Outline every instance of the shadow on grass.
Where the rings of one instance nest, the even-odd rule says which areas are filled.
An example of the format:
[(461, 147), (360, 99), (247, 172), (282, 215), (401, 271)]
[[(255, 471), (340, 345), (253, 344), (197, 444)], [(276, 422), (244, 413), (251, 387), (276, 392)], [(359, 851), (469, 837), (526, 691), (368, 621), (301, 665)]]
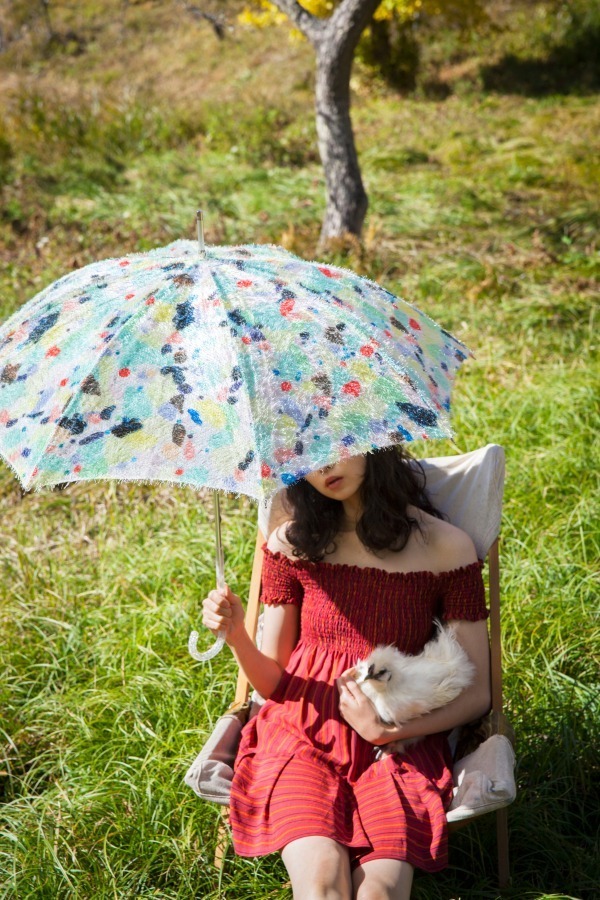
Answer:
[[(600, 880), (600, 858), (597, 852), (597, 837), (600, 826), (600, 768), (597, 757), (598, 729), (597, 704), (590, 689), (590, 704), (585, 708), (545, 710), (517, 728), (517, 801), (508, 808), (511, 884), (503, 893), (505, 900), (546, 897), (597, 900)], [(432, 876), (418, 873), (415, 883), (414, 900), (445, 900), (449, 897), (467, 897), (479, 900), (494, 900), (498, 897), (496, 823), (495, 813), (482, 817), (450, 836), (450, 866), (443, 872)]]
[(553, 95), (584, 95), (597, 93), (600, 89), (600, 21), (552, 49), (547, 56), (540, 58), (520, 58), (513, 54), (507, 54), (496, 64), (482, 67), (481, 74), (484, 88), (488, 91), (538, 97)]

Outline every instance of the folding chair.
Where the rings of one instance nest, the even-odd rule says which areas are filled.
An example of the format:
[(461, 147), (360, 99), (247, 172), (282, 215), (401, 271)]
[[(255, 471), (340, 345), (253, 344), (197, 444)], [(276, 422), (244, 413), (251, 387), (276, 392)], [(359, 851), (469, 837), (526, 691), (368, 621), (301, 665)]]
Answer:
[[(498, 550), (504, 479), (504, 451), (500, 446), (491, 444), (476, 451), (456, 456), (425, 459), (420, 461), (427, 479), (426, 490), (434, 505), (454, 524), (466, 531), (472, 537), (479, 559), (488, 559), (489, 586), (491, 674), (492, 690), (492, 726), (494, 733), (505, 734), (510, 731), (502, 712), (501, 632), (500, 623), (499, 562)], [(278, 494), (269, 508), (260, 508), (258, 531), (245, 624), (248, 633), (255, 641), (258, 628), (264, 541), (286, 517)], [(449, 829), (454, 829), (493, 808), (496, 812), (498, 855), (498, 879), (500, 889), (509, 884), (509, 854), (507, 809), (510, 798), (505, 800), (477, 801), (475, 806), (463, 806), (448, 813)], [(240, 671), (232, 710), (248, 702), (250, 686), (244, 673)], [(227, 843), (223, 832), (216, 848), (215, 865), (222, 865)]]

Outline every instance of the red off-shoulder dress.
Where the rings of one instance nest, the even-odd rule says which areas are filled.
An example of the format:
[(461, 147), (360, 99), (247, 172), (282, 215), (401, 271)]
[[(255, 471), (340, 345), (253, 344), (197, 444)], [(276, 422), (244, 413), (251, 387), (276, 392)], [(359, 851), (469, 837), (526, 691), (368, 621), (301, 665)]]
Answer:
[(452, 795), (451, 759), (445, 734), (430, 735), (400, 753), (376, 760), (373, 746), (360, 737), (339, 715), (336, 679), (379, 644), (395, 644), (402, 652), (418, 653), (433, 634), (433, 618), (476, 621), (487, 617), (480, 562), (437, 575), (430, 572), (389, 573), (376, 568), (295, 560), (265, 549), (262, 602), (269, 604), (293, 603), (300, 606), (300, 637), (274, 694), (244, 729), (237, 758), (231, 794), (231, 819), (235, 852), (242, 856), (261, 856), (280, 849), (298, 837), (327, 836), (350, 848), (352, 865), (379, 858), (400, 859), (431, 873), (447, 865), (446, 811)]

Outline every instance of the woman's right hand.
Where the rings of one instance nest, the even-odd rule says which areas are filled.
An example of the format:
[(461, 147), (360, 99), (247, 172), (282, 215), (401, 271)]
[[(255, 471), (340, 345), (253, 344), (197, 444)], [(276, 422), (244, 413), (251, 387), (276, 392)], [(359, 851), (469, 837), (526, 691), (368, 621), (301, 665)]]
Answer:
[(203, 602), (203, 625), (216, 634), (222, 630), (225, 634), (225, 639), (229, 646), (233, 646), (244, 629), (244, 609), (240, 598), (231, 591), (227, 585), (223, 589), (213, 589)]

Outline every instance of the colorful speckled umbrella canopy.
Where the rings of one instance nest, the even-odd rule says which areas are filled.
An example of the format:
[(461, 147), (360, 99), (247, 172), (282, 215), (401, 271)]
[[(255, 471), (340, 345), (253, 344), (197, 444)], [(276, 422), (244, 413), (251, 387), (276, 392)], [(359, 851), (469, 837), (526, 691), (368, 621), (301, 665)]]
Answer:
[[(217, 490), (264, 499), (312, 471), (346, 457), (404, 441), (449, 436), (450, 392), (456, 371), (468, 354), (464, 345), (416, 309), (374, 283), (343, 269), (307, 262), (280, 248), (267, 245), (205, 248), (201, 230), (198, 242), (177, 241), (164, 248), (95, 263), (59, 279), (21, 308), (0, 329), (0, 452), (27, 490), (60, 483), (102, 479), (162, 481), (216, 489), (217, 584), (224, 584)], [(207, 653), (197, 654), (197, 632), (192, 632), (189, 652), (198, 660), (212, 659), (224, 644), (223, 633)]]
[(242, 493), (262, 500), (309, 472), (343, 458), (402, 441), (449, 436), (450, 391), (456, 371), (469, 353), (464, 345), (422, 313), (376, 284), (344, 269), (308, 262), (275, 246), (209, 247), (202, 256), (195, 241), (178, 241), (164, 248), (91, 264), (56, 281), (23, 306), (0, 328), (0, 452), (27, 489), (91, 479), (156, 480)]

